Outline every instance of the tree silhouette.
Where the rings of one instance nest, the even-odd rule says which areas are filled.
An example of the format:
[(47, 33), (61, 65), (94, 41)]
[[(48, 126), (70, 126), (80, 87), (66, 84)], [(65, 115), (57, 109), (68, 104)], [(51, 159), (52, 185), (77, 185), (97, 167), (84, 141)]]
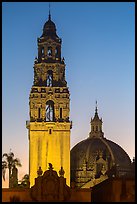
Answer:
[(2, 161), (2, 175), (4, 182), (5, 180), (5, 175), (7, 166), (7, 162), (6, 161)]
[(5, 179), (5, 175), (7, 167), (9, 170), (9, 188), (13, 187), (12, 186), (12, 171), (13, 167), (19, 166), (20, 167), (22, 166), (20, 160), (17, 158), (14, 159), (14, 153), (10, 151), (9, 153), (5, 153), (2, 155), (3, 159), (6, 159), (2, 161), (2, 174), (4, 181)]

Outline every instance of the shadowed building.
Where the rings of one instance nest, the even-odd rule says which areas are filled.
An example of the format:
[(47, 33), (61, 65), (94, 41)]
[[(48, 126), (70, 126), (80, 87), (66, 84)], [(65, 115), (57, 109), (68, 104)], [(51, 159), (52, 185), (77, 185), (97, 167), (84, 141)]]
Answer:
[(131, 161), (127, 153), (117, 144), (109, 140), (104, 137), (104, 133), (102, 131), (102, 119), (99, 118), (97, 110), (97, 106), (96, 105), (95, 114), (95, 115), (93, 119), (91, 117), (91, 131), (88, 138), (80, 142), (73, 147), (71, 151), (71, 181), (75, 182), (75, 185), (80, 188), (87, 188), (92, 187), (101, 182), (111, 177), (133, 177), (133, 173), (132, 168)]

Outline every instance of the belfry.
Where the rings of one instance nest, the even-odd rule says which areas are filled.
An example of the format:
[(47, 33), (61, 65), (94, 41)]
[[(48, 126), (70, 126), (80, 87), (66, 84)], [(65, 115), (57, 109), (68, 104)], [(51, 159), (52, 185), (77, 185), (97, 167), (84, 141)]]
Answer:
[(41, 168), (43, 172), (48, 169), (49, 163), (52, 163), (54, 170), (58, 172), (62, 167), (64, 171), (67, 185), (70, 185), (70, 136), (71, 122), (69, 118), (70, 106), (70, 95), (65, 78), (65, 65), (64, 58), (61, 57), (61, 45), (62, 41), (56, 33), (56, 27), (54, 23), (51, 19), (50, 11), (48, 21), (44, 24), (43, 31), (41, 37), (37, 39), (38, 51), (38, 55), (35, 59), (34, 64), (34, 81), (30, 93), (29, 99), (30, 117), (30, 121), (26, 121), (26, 126), (28, 130), (29, 140), (29, 164), (30, 186), (33, 186), (36, 178), (39, 167)]

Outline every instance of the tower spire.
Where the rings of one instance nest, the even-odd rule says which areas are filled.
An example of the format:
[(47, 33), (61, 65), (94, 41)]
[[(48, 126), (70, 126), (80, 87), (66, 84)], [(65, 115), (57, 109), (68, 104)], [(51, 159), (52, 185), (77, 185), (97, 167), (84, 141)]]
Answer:
[(95, 114), (97, 114), (98, 109), (97, 106), (97, 99), (96, 102)]
[(51, 20), (50, 7), (50, 1), (49, 4), (49, 20)]

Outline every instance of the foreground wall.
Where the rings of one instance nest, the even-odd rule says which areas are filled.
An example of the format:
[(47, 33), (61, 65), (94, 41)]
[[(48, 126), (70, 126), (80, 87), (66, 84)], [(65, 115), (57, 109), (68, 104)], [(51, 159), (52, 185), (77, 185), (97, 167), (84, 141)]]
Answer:
[[(112, 179), (108, 179), (101, 183), (95, 186), (91, 189), (84, 189), (70, 188), (70, 196), (69, 200), (66, 200), (66, 202), (135, 202), (135, 181), (136, 180), (132, 179), (110, 178)], [(11, 189), (6, 188), (2, 189), (2, 202), (33, 202), (33, 201), (30, 195), (30, 189)]]
[[(30, 189), (13, 189), (3, 188), (2, 191), (2, 202), (33, 202), (33, 201), (30, 196)], [(72, 202), (91, 202), (91, 189), (71, 189), (71, 196), (69, 200), (67, 201)]]
[(11, 189), (7, 188), (3, 188), (2, 191), (2, 202), (18, 202), (16, 201), (21, 202), (27, 202), (25, 201), (31, 202), (32, 200), (30, 196), (30, 189), (28, 188), (24, 189), (26, 188), (22, 189), (15, 189), (17, 188)]
[(134, 202), (135, 200), (135, 181), (134, 179), (130, 179), (126, 178), (127, 179), (121, 178), (110, 178), (101, 183), (97, 185), (92, 188), (92, 201), (95, 202)]
[(86, 189), (79, 189), (73, 188), (75, 189), (71, 189), (71, 196), (69, 202), (91, 202), (91, 189), (90, 188), (88, 189), (84, 188)]

